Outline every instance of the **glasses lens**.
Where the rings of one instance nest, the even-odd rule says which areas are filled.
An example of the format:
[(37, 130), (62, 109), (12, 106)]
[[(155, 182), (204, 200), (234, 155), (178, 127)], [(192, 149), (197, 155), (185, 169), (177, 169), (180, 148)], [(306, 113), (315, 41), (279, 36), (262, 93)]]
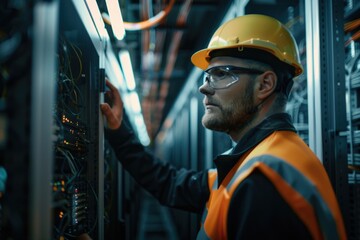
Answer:
[(210, 69), (209, 70), (207, 73), (216, 81), (218, 81), (226, 78), (229, 77), (229, 73), (226, 69), (221, 67), (219, 67)]
[(227, 88), (239, 80), (239, 74), (262, 74), (263, 72), (259, 70), (233, 66), (217, 66), (219, 67), (214, 67), (209, 69), (205, 71), (203, 81), (203, 83), (208, 82), (209, 86), (214, 89), (218, 89)]
[(204, 82), (207, 81), (212, 88), (216, 89), (225, 88), (231, 83), (235, 80), (237, 80), (236, 76), (229, 71), (226, 67), (215, 67), (210, 69), (209, 69), (205, 72), (204, 81)]

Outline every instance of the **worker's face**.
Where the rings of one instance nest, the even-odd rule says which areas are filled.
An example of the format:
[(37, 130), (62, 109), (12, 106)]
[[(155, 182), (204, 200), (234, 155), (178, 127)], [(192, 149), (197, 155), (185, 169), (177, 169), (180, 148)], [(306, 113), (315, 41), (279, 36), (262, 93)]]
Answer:
[[(227, 88), (219, 89), (212, 88), (207, 81), (202, 86), (200, 86), (199, 90), (204, 96), (203, 104), (205, 108), (205, 112), (201, 123), (207, 128), (216, 131), (227, 132), (227, 133), (239, 130), (245, 127), (251, 120), (257, 112), (257, 100), (253, 98), (256, 84), (255, 80), (257, 76), (256, 74), (252, 74), (240, 73), (241, 74), (236, 74), (239, 80), (231, 84)], [(250, 68), (250, 66), (245, 61), (238, 58), (226, 57), (217, 57), (212, 59), (208, 68), (208, 69), (220, 66), (232, 66)], [(227, 82), (233, 82), (231, 79)]]

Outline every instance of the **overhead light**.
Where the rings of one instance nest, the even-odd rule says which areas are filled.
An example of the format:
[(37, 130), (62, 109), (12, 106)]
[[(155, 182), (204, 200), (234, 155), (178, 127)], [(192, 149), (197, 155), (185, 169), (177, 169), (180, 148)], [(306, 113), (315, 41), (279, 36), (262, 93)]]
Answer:
[(111, 75), (109, 80), (114, 84), (117, 89), (121, 89), (122, 91), (126, 91), (127, 89), (123, 74), (123, 73), (120, 66), (115, 54), (114, 53), (111, 48), (109, 49), (107, 49), (106, 53), (107, 59), (106, 57), (107, 63), (105, 66), (106, 71), (108, 75)]
[(144, 146), (148, 146), (150, 144), (150, 140), (149, 136), (147, 132), (146, 126), (144, 122), (143, 116), (140, 114), (139, 114), (134, 117), (134, 119), (135, 125), (138, 131), (138, 137), (140, 141)]
[(114, 36), (119, 40), (121, 40), (123, 39), (125, 35), (125, 31), (124, 24), (118, 0), (106, 0), (106, 3), (108, 11), (110, 17), (111, 25), (113, 32)]
[[(106, 33), (105, 25), (103, 20), (97, 3), (96, 0), (86, 0), (86, 4), (90, 12), (90, 13), (100, 37), (107, 37), (108, 35), (107, 31)], [(81, 2), (79, 2), (74, 1), (78, 4)], [(90, 25), (93, 23), (89, 23)]]
[(132, 66), (129, 52), (126, 50), (121, 50), (119, 53), (119, 57), (121, 65), (124, 75), (127, 85), (129, 91), (130, 91), (134, 90), (136, 86), (133, 70)]
[(138, 95), (137, 93), (133, 91), (134, 92), (130, 92), (128, 96), (129, 97), (129, 101), (130, 105), (132, 108), (133, 113), (141, 113), (141, 107)]

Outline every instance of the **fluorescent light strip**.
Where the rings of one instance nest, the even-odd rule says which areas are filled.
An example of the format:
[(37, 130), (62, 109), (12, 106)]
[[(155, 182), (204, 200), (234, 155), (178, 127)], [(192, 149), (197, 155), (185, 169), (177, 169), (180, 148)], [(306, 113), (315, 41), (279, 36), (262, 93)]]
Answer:
[(150, 140), (147, 131), (144, 121), (143, 116), (140, 114), (139, 114), (135, 116), (134, 119), (135, 124), (138, 130), (138, 136), (141, 143), (146, 146), (150, 144)]
[(124, 74), (128, 89), (130, 91), (134, 90), (136, 86), (134, 75), (129, 52), (126, 50), (121, 50), (119, 53), (119, 57), (122, 69)]
[(106, 0), (106, 3), (108, 11), (110, 17), (111, 25), (113, 32), (114, 36), (119, 40), (121, 40), (123, 39), (125, 35), (125, 31), (124, 24), (118, 0)]
[(113, 78), (112, 79), (108, 79), (115, 85), (116, 88), (123, 90), (121, 91), (126, 91), (126, 86), (124, 79), (124, 77), (119, 64), (115, 56), (112, 51), (108, 51), (107, 53), (107, 57), (108, 63), (105, 68), (109, 70), (106, 71), (113, 73), (114, 76), (108, 76)]
[(104, 21), (103, 20), (98, 6), (96, 0), (86, 0), (86, 3), (89, 10), (91, 14), (91, 16), (98, 31), (101, 37), (105, 38), (106, 36), (107, 38), (107, 33), (105, 27)]
[(141, 113), (141, 107), (138, 95), (137, 93), (133, 91), (134, 92), (130, 92), (128, 96), (129, 98), (129, 102), (132, 109), (134, 113)]

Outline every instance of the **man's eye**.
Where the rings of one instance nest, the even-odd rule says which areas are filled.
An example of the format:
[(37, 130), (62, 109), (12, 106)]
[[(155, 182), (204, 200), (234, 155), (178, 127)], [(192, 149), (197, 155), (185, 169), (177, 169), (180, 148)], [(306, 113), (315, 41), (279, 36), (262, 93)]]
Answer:
[(214, 76), (215, 77), (220, 79), (225, 77), (226, 75), (227, 77), (227, 72), (224, 71), (220, 69), (214, 69), (210, 74)]

